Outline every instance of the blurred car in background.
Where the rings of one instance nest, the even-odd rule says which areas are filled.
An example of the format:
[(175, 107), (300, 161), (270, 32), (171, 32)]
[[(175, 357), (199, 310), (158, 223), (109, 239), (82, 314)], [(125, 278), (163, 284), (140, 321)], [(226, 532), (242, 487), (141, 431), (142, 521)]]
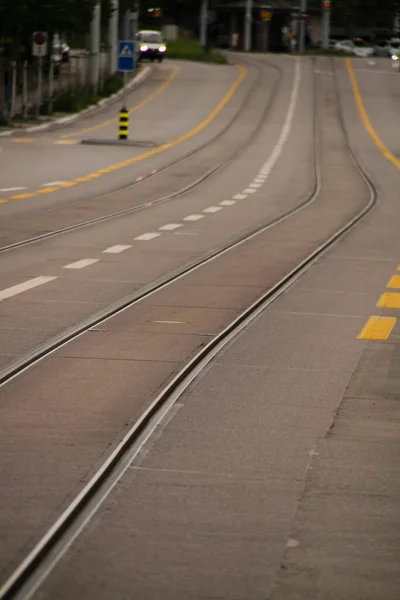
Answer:
[(53, 39), (53, 57), (56, 62), (68, 62), (70, 55), (70, 48), (68, 44), (63, 40), (61, 38), (57, 33)]
[(357, 38), (354, 40), (345, 40), (335, 43), (335, 49), (350, 53), (355, 56), (367, 58), (375, 55), (376, 51), (373, 46), (364, 42), (361, 38)]
[(138, 60), (148, 59), (153, 62), (155, 60), (162, 61), (166, 53), (167, 48), (162, 35), (159, 31), (144, 30), (137, 33)]

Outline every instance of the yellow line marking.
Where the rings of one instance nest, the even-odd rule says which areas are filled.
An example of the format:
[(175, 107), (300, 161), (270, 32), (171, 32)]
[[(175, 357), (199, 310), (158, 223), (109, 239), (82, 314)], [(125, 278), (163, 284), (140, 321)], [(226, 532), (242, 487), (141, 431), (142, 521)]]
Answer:
[[(178, 67), (174, 67), (173, 71), (165, 82), (158, 88), (148, 96), (142, 101), (128, 110), (130, 114), (135, 112), (144, 106), (151, 101), (168, 87), (176, 76), (180, 68)], [(74, 137), (78, 135), (99, 129), (107, 126), (118, 121), (119, 117), (115, 117), (99, 124), (91, 127), (86, 128), (61, 136), (61, 140), (68, 137)], [(69, 143), (61, 141), (57, 143)]]
[(392, 152), (386, 147), (375, 131), (367, 114), (365, 107), (354, 71), (351, 61), (348, 57), (345, 61), (347, 70), (351, 83), (356, 104), (365, 128), (374, 142), (378, 147), (382, 153), (395, 167), (400, 168), (400, 160), (396, 158)]
[[(70, 182), (65, 183), (53, 188), (52, 191), (57, 191), (65, 187), (71, 187), (91, 180), (102, 176), (110, 171), (114, 171), (133, 164), (159, 154), (170, 148), (174, 147), (181, 143), (186, 141), (205, 129), (217, 116), (228, 103), (247, 74), (247, 70), (242, 65), (236, 65), (240, 72), (236, 79), (231, 86), (226, 94), (208, 116), (193, 129), (181, 136), (170, 142), (157, 147), (126, 160), (103, 168), (97, 171), (78, 178)], [(41, 189), (28, 194), (21, 194), (16, 196), (12, 196), (12, 199), (18, 199), (30, 197), (43, 193)]]
[(396, 324), (397, 319), (393, 317), (371, 316), (368, 320), (366, 324), (358, 336), (358, 339), (385, 340), (387, 340)]
[(5, 203), (9, 201), (6, 199), (0, 199), (0, 203)]
[(23, 138), (13, 138), (11, 141), (15, 143), (29, 143), (33, 142), (33, 139)]
[(53, 192), (59, 189), (58, 187), (47, 187), (37, 191), (38, 194), (44, 194)]
[(380, 297), (377, 304), (378, 307), (387, 308), (393, 308), (397, 309), (400, 308), (400, 293), (388, 292), (384, 292)]
[(40, 190), (38, 190), (38, 192), (32, 193), (26, 193), (12, 196), (11, 199), (23, 199), (35, 196), (37, 194), (35, 193), (39, 193)]
[(395, 288), (399, 289), (400, 287), (400, 275), (393, 275), (387, 285), (388, 288)]

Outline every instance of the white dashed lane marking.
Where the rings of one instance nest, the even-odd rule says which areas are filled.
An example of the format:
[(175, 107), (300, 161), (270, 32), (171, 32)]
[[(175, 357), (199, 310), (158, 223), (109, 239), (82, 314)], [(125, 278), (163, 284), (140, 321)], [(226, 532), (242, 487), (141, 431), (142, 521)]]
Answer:
[(231, 206), (236, 204), (236, 201), (234, 200), (227, 200), (220, 202), (220, 205), (223, 206)]
[(182, 224), (174, 223), (169, 223), (171, 224), (167, 224), (161, 227), (159, 227), (159, 230), (164, 231), (172, 231), (177, 229), (183, 226)]
[(27, 189), (26, 187), (11, 187), (7, 188), (2, 188), (1, 187), (0, 192), (8, 192), (21, 191)]
[(113, 254), (117, 254), (129, 249), (132, 248), (132, 245), (116, 245), (103, 250), (103, 253)]
[(247, 198), (247, 195), (245, 194), (237, 194), (232, 198), (235, 200), (242, 200)]
[(68, 269), (81, 269), (85, 267), (89, 266), (95, 263), (99, 262), (99, 259), (83, 259), (78, 261), (77, 261), (64, 266), (63, 268)]
[(263, 185), (260, 183), (251, 183), (250, 186), (252, 188), (257, 189), (261, 187)]
[(0, 291), (0, 301), (14, 296), (44, 284), (58, 278), (54, 276), (40, 276), (19, 284), (11, 287), (4, 290)]
[(223, 208), (220, 206), (212, 206), (203, 210), (204, 213), (208, 213), (212, 214), (220, 211)]
[(243, 191), (247, 194), (252, 194), (256, 192), (256, 189), (252, 188), (248, 188)]
[(149, 232), (136, 237), (134, 239), (138, 241), (149, 241), (155, 238), (160, 236), (162, 234), (155, 232)]
[(197, 214), (193, 214), (183, 218), (185, 219), (182, 220), (189, 221), (197, 221), (205, 217), (204, 216), (204, 215)]

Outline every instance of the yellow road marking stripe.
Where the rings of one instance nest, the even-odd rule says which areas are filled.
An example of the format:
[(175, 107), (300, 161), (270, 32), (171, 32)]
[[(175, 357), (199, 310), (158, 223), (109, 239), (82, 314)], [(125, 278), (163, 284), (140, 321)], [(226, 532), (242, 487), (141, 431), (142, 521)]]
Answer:
[(388, 288), (400, 288), (400, 275), (393, 275), (387, 285)]
[(392, 308), (396, 309), (400, 308), (400, 293), (388, 292), (384, 292), (380, 297), (378, 301), (377, 306), (383, 308)]
[(9, 201), (6, 199), (0, 199), (0, 203), (5, 203)]
[(35, 196), (36, 195), (36, 191), (35, 193), (27, 193), (15, 195), (10, 198), (12, 199), (23, 199)]
[(23, 138), (13, 138), (11, 141), (15, 143), (29, 143), (33, 142), (33, 139)]
[(371, 316), (368, 320), (366, 324), (358, 336), (358, 339), (385, 340), (387, 340), (396, 324), (397, 319), (393, 317)]
[(47, 187), (37, 191), (38, 194), (44, 194), (53, 192), (58, 190), (60, 188), (58, 187)]
[[(174, 67), (173, 71), (164, 83), (142, 101), (130, 109), (129, 112), (131, 114), (135, 112), (144, 106), (151, 101), (167, 88), (176, 76), (180, 68), (178, 67)], [(116, 123), (119, 117), (115, 117), (94, 126), (86, 128), (61, 136), (61, 140), (59, 143), (69, 143), (61, 141), (66, 137), (74, 137), (78, 135), (99, 129), (107, 126), (113, 123)]]
[(347, 70), (351, 83), (356, 104), (365, 128), (374, 142), (378, 147), (382, 153), (395, 167), (400, 168), (400, 160), (396, 158), (392, 152), (386, 147), (375, 131), (368, 116), (360, 91), (358, 84), (351, 61), (348, 57), (345, 61)]
[[(206, 118), (194, 128), (178, 138), (170, 142), (126, 160), (103, 168), (96, 172), (91, 173), (61, 185), (53, 191), (59, 190), (63, 187), (71, 187), (83, 182), (86, 182), (102, 176), (106, 172), (120, 169), (159, 154), (170, 148), (174, 147), (183, 142), (193, 137), (206, 128), (217, 116), (230, 100), (241, 83), (246, 76), (247, 70), (242, 65), (236, 65), (240, 72), (238, 76), (222, 99)], [(43, 191), (38, 190), (29, 194), (14, 196), (11, 198), (16, 199), (35, 196)]]

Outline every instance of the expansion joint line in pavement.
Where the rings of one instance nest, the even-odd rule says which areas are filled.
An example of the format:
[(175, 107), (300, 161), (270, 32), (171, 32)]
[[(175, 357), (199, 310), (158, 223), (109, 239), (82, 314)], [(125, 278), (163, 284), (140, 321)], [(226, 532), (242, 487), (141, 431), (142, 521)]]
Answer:
[(241, 83), (247, 74), (247, 69), (241, 65), (235, 65), (240, 72), (228, 91), (207, 117), (195, 127), (176, 139), (138, 155), (123, 161), (98, 170), (85, 176), (79, 177), (71, 181), (62, 184), (51, 189), (38, 189), (32, 192), (28, 192), (11, 196), (11, 198), (0, 201), (1, 202), (6, 202), (11, 199), (15, 200), (31, 198), (44, 193), (53, 193), (68, 187), (72, 187), (87, 182), (136, 163), (162, 153), (190, 139), (201, 132), (214, 121), (219, 114), (232, 98)]

